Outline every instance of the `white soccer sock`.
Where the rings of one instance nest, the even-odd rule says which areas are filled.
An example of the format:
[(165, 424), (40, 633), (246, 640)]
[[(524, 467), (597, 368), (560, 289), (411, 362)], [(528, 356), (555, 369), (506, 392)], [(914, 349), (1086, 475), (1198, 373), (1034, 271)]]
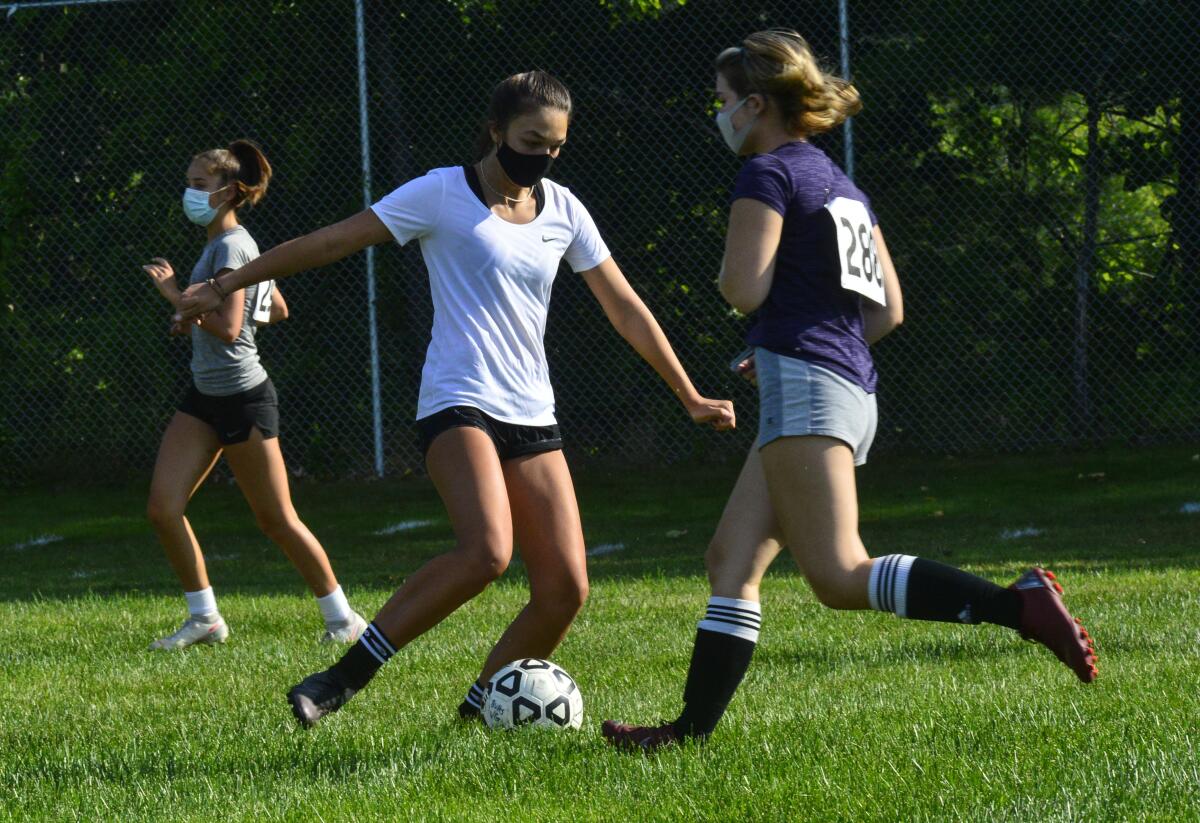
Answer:
[(705, 617), (698, 625), (699, 629), (738, 637), (753, 643), (757, 643), (761, 626), (761, 608), (759, 602), (726, 597), (712, 596), (708, 602)]
[(205, 589), (193, 592), (185, 592), (184, 594), (188, 607), (190, 617), (201, 617), (217, 614), (218, 610), (212, 587), (210, 586)]
[(335, 624), (343, 624), (350, 620), (353, 614), (347, 599), (340, 585), (334, 591), (324, 596), (316, 598), (317, 602), (327, 626)]
[(893, 554), (875, 559), (870, 573), (868, 587), (868, 597), (871, 608), (880, 611), (892, 612), (901, 617), (907, 616), (907, 601), (909, 572), (916, 558), (908, 555)]

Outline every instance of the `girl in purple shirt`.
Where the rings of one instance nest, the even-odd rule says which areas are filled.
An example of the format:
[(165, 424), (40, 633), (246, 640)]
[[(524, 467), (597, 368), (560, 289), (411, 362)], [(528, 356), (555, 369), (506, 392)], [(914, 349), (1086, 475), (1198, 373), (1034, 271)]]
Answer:
[(1097, 676), (1093, 642), (1063, 605), (1060, 586), (1052, 573), (1033, 567), (1007, 588), (936, 561), (896, 554), (870, 558), (859, 536), (855, 466), (864, 463), (876, 430), (876, 375), (869, 347), (901, 324), (903, 314), (900, 284), (867, 197), (807, 137), (834, 128), (862, 108), (857, 91), (848, 81), (821, 72), (804, 38), (792, 31), (758, 31), (718, 56), (716, 90), (722, 106), (716, 122), (729, 149), (748, 158), (735, 180), (719, 289), (728, 302), (743, 313), (757, 313), (747, 340), (753, 348), (737, 360), (736, 369), (757, 382), (760, 395), (760, 434), (744, 465), (705, 557), (713, 594), (697, 633), (679, 718), (656, 728), (605, 721), (601, 731), (612, 744), (647, 750), (711, 734), (749, 666), (762, 623), (758, 585), (772, 561), (787, 546), (822, 604), (835, 609), (875, 609), (914, 619), (1004, 625), (1049, 647), (1086, 684)]

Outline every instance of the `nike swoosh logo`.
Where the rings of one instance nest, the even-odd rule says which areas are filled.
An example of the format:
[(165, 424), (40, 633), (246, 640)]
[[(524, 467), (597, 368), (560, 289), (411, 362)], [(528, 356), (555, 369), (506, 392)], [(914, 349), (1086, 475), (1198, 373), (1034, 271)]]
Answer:
[(543, 235), (541, 238), (542, 242), (544, 243), (553, 241), (555, 238), (551, 236), (547, 236)]

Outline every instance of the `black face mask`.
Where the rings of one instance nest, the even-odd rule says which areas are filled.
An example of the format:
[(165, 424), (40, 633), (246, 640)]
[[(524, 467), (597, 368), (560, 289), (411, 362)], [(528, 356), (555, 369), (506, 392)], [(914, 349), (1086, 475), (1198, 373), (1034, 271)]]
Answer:
[(498, 146), (497, 159), (505, 173), (511, 181), (522, 187), (532, 187), (547, 174), (555, 158), (548, 154), (538, 154), (534, 155), (519, 153), (508, 146), (507, 142), (502, 141)]

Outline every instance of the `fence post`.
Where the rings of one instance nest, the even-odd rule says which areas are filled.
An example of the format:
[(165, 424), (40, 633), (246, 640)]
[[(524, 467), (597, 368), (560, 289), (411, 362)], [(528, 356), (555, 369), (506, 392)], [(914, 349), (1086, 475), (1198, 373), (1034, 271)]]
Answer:
[[(368, 300), (368, 318), (370, 345), (374, 461), (375, 474), (382, 478), (384, 474), (379, 350), (376, 308), (375, 247), (369, 245), (366, 250), (366, 265)], [(365, 32), (363, 0), (355, 0), (356, 35), (362, 172), (364, 208), (370, 208), (372, 201), (371, 184), (370, 149), (367, 88)]]
[[(843, 78), (850, 80), (849, 24), (848, 19), (848, 0), (839, 0), (839, 26), (841, 61), (841, 71)], [(853, 126), (851, 117), (844, 120), (844, 170), (848, 178), (853, 182), (854, 174)]]

